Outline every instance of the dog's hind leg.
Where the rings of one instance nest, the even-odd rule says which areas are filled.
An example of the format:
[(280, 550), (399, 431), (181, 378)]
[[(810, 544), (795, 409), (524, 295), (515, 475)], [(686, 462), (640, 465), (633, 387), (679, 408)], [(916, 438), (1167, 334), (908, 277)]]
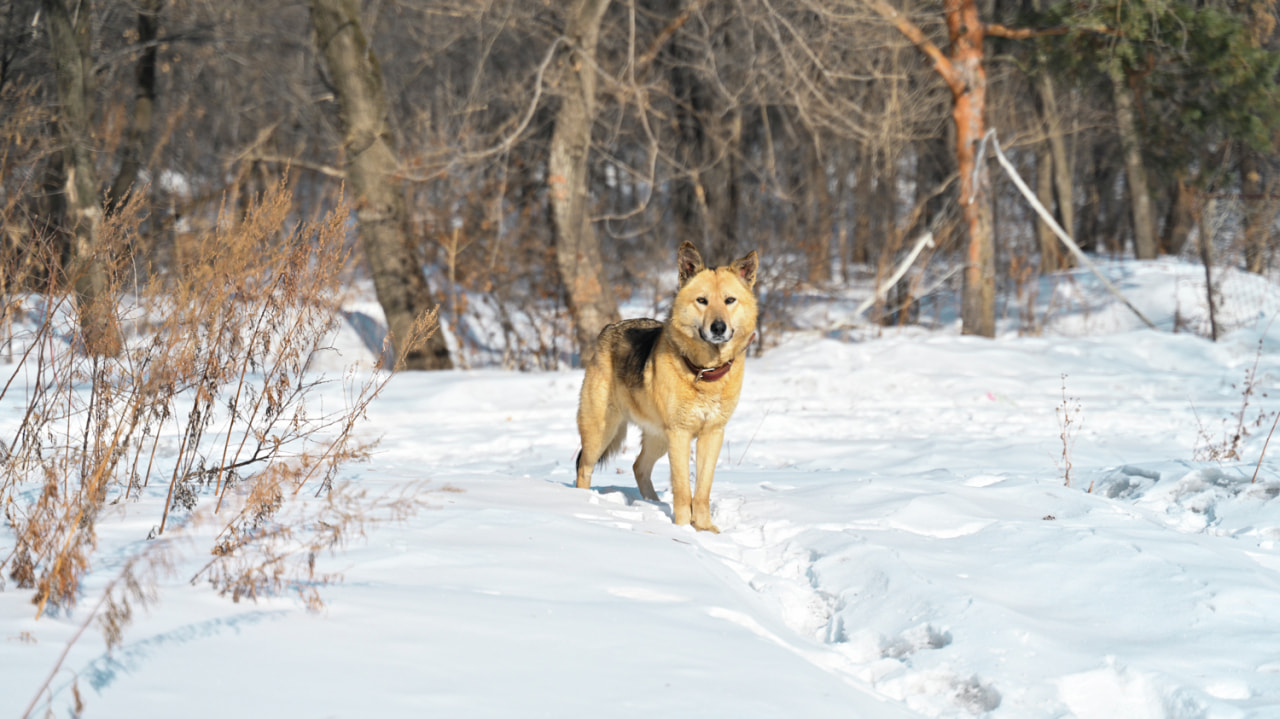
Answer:
[(577, 459), (577, 472), (576, 487), (584, 489), (590, 488), (594, 466), (616, 453), (625, 439), (626, 431), (626, 424), (620, 413), (610, 407), (605, 410), (603, 417), (597, 418), (579, 415), (579, 423), (582, 446)]
[(664, 434), (647, 432), (643, 433), (641, 451), (633, 466), (635, 478), (642, 497), (647, 500), (657, 501), (658, 497), (654, 489), (651, 479), (652, 469), (657, 460), (667, 453), (667, 441)]

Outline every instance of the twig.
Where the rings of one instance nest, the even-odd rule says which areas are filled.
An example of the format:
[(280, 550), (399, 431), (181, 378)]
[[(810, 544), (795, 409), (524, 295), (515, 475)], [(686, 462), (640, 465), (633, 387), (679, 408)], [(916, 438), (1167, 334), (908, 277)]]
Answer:
[(1280, 412), (1278, 412), (1265, 441), (1258, 460), (1250, 483), (1256, 483), (1257, 477), (1259, 473), (1261, 465), (1270, 441), (1277, 427), (1277, 423), (1280, 423)]
[(771, 408), (767, 408), (756, 428), (739, 458), (736, 464), (740, 466), (745, 457), (745, 456), (763, 423), (767, 418), (771, 412)]

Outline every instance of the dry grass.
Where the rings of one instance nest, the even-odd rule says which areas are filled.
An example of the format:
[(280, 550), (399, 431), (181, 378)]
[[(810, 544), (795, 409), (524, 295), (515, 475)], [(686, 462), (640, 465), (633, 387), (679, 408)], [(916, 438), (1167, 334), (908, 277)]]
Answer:
[[(2, 338), (12, 362), (7, 377), (0, 377), (0, 400), (26, 408), (16, 426), (0, 426), (0, 502), (9, 531), (0, 546), (0, 588), (6, 576), (17, 588), (31, 590), (36, 614), (69, 609), (82, 599), (81, 580), (93, 566), (99, 546), (99, 521), (113, 505), (128, 501), (154, 516), (149, 536), (139, 537), (124, 565), (83, 621), (99, 620), (110, 647), (117, 644), (136, 607), (152, 601), (159, 578), (175, 567), (176, 538), (195, 543), (189, 551), (208, 552), (209, 561), (191, 578), (237, 600), (295, 590), (311, 608), (320, 606), (319, 587), (338, 578), (317, 570), (316, 557), (362, 535), (372, 523), (400, 520), (423, 507), (424, 486), (412, 486), (390, 498), (334, 481), (343, 465), (366, 456), (371, 446), (355, 430), (391, 375), (346, 373), (339, 381), (314, 375), (306, 368), (341, 318), (336, 302), (350, 257), (344, 242), (350, 210), (343, 205), (316, 221), (297, 221), (288, 189), (279, 184), (241, 216), (224, 209), (212, 234), (186, 246), (172, 273), (160, 274), (130, 256), (144, 218), (134, 203), (107, 219), (97, 260), (108, 269), (110, 288), (105, 301), (125, 340), (119, 352), (104, 357), (86, 351), (71, 278), (31, 270), (61, 266), (52, 240), (3, 253)], [(340, 382), (344, 398), (337, 409), (318, 410), (313, 400), (325, 384)], [(436, 328), (434, 315), (421, 318), (407, 344), (421, 343)]]
[[(1062, 446), (1060, 457), (1056, 459), (1057, 466), (1063, 477), (1064, 486), (1071, 487), (1071, 471), (1073, 467), (1071, 456), (1080, 424), (1082, 420), (1082, 404), (1078, 398), (1068, 395), (1066, 387), (1067, 374), (1062, 374), (1061, 379), (1062, 383), (1061, 390), (1062, 401), (1055, 409), (1059, 430), (1059, 436)], [(1092, 492), (1092, 484), (1087, 491)]]
[(1232, 387), (1240, 392), (1240, 405), (1237, 411), (1222, 420), (1220, 430), (1216, 433), (1197, 418), (1199, 424), (1197, 444), (1193, 453), (1193, 461), (1229, 462), (1241, 460), (1244, 442), (1257, 430), (1266, 426), (1268, 420), (1274, 420), (1276, 413), (1260, 410), (1254, 413), (1250, 406), (1256, 397), (1267, 398), (1267, 393), (1259, 391), (1258, 367), (1262, 356), (1263, 341), (1259, 340), (1253, 364), (1245, 370), (1242, 383)]

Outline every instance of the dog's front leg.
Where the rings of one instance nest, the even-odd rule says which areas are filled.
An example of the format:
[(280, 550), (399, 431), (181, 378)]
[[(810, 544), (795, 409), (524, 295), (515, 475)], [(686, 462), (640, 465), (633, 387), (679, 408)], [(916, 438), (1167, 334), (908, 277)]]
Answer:
[(668, 456), (671, 471), (672, 503), (674, 524), (687, 525), (691, 523), (692, 515), (692, 508), (689, 469), (689, 463), (692, 438), (690, 433), (679, 430), (670, 430), (666, 433), (668, 446)]
[(719, 533), (718, 529), (711, 521), (709, 501), (714, 472), (724, 435), (724, 428), (703, 431), (697, 438), (696, 459), (696, 487), (692, 510), (692, 521), (694, 529)]

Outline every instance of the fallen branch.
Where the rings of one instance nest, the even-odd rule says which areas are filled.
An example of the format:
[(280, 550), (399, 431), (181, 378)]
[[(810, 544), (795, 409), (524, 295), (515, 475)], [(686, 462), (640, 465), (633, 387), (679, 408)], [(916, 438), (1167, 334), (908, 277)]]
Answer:
[(897, 267), (894, 271), (876, 290), (872, 295), (861, 303), (854, 311), (854, 316), (860, 316), (876, 302), (884, 298), (888, 292), (902, 277), (926, 247), (935, 247), (934, 239), (931, 232), (926, 232), (917, 239), (916, 243), (908, 255)]
[[(1016, 186), (1040, 216), (1081, 264), (1098, 278), (1106, 290), (1118, 299), (1151, 329), (1158, 329), (1155, 324), (1151, 321), (1139, 310), (1111, 283), (1056, 221), (1025, 183), (1001, 149), (995, 129), (991, 129), (984, 137), (982, 143), (983, 148), (990, 139), (998, 160)], [(978, 157), (979, 164), (984, 154), (981, 148)]]

